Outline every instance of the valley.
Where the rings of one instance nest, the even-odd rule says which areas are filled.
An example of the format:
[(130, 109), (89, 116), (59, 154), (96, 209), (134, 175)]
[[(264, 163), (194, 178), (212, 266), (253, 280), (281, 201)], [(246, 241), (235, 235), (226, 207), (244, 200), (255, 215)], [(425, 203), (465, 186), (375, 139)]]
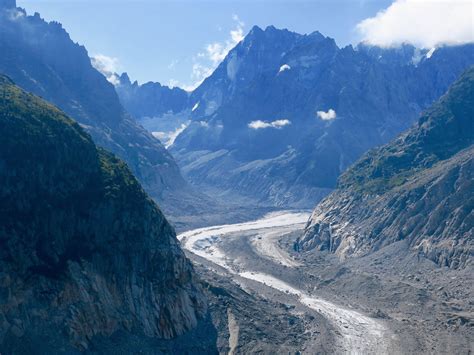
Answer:
[[(310, 214), (303, 211), (281, 211), (270, 213), (259, 219), (243, 223), (214, 226), (192, 230), (179, 234), (178, 238), (204, 280), (216, 287), (224, 286), (227, 290), (240, 289), (244, 294), (225, 301), (227, 312), (234, 313), (235, 299), (245, 302), (253, 313), (252, 320), (258, 319), (260, 310), (270, 302), (283, 304), (284, 315), (288, 320), (298, 316), (304, 330), (294, 347), (272, 347), (284, 351), (307, 353), (324, 353), (330, 346), (331, 352), (345, 354), (413, 353), (426, 351), (463, 353), (471, 348), (468, 335), (473, 333), (468, 324), (460, 327), (452, 324), (445, 327), (440, 318), (452, 307), (448, 304), (444, 310), (432, 309), (437, 297), (435, 284), (444, 284), (443, 289), (454, 289), (456, 281), (444, 276), (434, 267), (423, 261), (415, 261), (408, 257), (398, 260), (388, 257), (394, 250), (378, 255), (375, 262), (370, 257), (356, 262), (340, 262), (337, 258), (326, 253), (298, 253), (294, 251), (294, 244), (304, 228)], [(232, 338), (238, 353), (253, 352), (246, 346), (250, 342), (253, 350), (259, 347), (254, 342), (264, 349), (265, 338), (260, 334), (258, 338), (247, 335), (239, 339)], [(418, 262), (421, 272), (412, 278), (427, 277), (415, 285), (407, 282), (407, 276), (399, 270), (403, 265), (412, 271)], [(294, 337), (291, 326), (276, 328), (280, 338), (287, 339)], [(231, 322), (242, 330), (248, 321), (237, 317)], [(469, 272), (459, 272), (458, 277), (468, 281)], [(398, 298), (397, 287), (406, 296), (406, 300)], [(263, 327), (262, 332), (269, 331), (274, 325), (270, 323)], [(413, 317), (409, 322), (399, 315), (409, 314)], [(248, 297), (257, 298), (256, 304), (247, 301)], [(322, 326), (327, 327), (326, 332), (314, 331)], [(312, 334), (317, 339), (307, 339), (304, 335)], [(403, 245), (397, 245), (398, 253), (405, 249)], [(393, 272), (388, 272), (386, 268), (393, 265)], [(467, 307), (466, 299), (461, 308)], [(457, 301), (463, 303), (459, 294)], [(314, 315), (308, 322), (307, 316)], [(370, 297), (364, 297), (369, 292)]]
[[(257, 290), (268, 287), (292, 297), (301, 304), (319, 313), (327, 319), (335, 328), (336, 350), (344, 353), (367, 354), (378, 354), (387, 352), (391, 345), (390, 340), (393, 336), (382, 322), (369, 317), (357, 311), (328, 301), (291, 285), (281, 278), (289, 278), (284, 271), (285, 266), (292, 268), (299, 265), (283, 250), (278, 245), (278, 239), (274, 237), (301, 230), (308, 218), (309, 213), (287, 212), (271, 213), (259, 220), (243, 223), (211, 227), (194, 230), (178, 235), (179, 239), (186, 250), (223, 268), (233, 276), (235, 282)], [(241, 249), (225, 247), (233, 241), (242, 243), (242, 239), (247, 239), (254, 255), (236, 254), (232, 252)], [(266, 273), (258, 271), (260, 265), (271, 259), (273, 273)], [(260, 243), (253, 243), (256, 239)]]
[[(232, 354), (375, 354), (474, 354), (474, 23), (468, 13), (470, 2), (445, 1), (393, 0), (391, 5), (375, 1), (340, 0), (336, 7), (346, 6), (346, 28), (327, 1), (275, 1), (279, 6), (292, 6), (292, 11), (258, 10), (257, 2), (230, 1), (253, 22), (246, 24), (227, 2), (187, 1), (171, 6), (172, 1), (123, 1), (111, 8), (106, 0), (95, 0), (94, 16), (90, 17), (90, 4), (0, 0), (0, 354)], [(394, 11), (404, 14), (385, 31), (368, 31)], [(416, 25), (416, 33), (399, 33)]]

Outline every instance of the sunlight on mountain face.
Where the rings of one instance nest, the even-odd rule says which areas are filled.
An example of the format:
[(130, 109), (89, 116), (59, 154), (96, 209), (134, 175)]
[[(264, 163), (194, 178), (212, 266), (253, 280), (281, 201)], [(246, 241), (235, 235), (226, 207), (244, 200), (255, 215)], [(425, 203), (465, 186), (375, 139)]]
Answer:
[(472, 209), (474, 192), (474, 36), (471, 1), (458, 0), (326, 1), (204, 2), (120, 1), (96, 0), (92, 11), (89, 2), (20, 1), (0, 0), (0, 354), (146, 353), (151, 354), (472, 354), (474, 307), (474, 226)]

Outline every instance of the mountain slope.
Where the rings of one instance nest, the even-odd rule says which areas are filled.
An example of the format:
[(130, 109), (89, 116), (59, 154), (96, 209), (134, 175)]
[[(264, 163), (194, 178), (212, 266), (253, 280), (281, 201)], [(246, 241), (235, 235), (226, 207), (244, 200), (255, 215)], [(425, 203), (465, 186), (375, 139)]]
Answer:
[(334, 187), (340, 174), (370, 148), (387, 142), (412, 124), (420, 112), (438, 98), (464, 69), (474, 62), (474, 46), (447, 47), (436, 50), (430, 57), (424, 51), (416, 63), (406, 60), (416, 55), (415, 47), (404, 48), (403, 53), (390, 52), (392, 59), (388, 61), (388, 50), (379, 49), (387, 56), (376, 55), (363, 46), (339, 48), (333, 40), (316, 32), (306, 36), (270, 27), (264, 30), (254, 27), (241, 43), (233, 49), (210, 77), (191, 94), (190, 104), (198, 108), (191, 114), (192, 122), (177, 138), (171, 149), (188, 180), (204, 189), (209, 186), (250, 196), (262, 202), (280, 206), (308, 207)]
[(369, 152), (344, 174), (340, 177), (338, 189), (318, 205), (309, 221), (299, 245), (303, 249), (329, 250), (344, 258), (364, 255), (401, 240), (407, 241), (413, 251), (430, 259), (440, 265), (454, 268), (471, 266), (474, 254), (474, 198), (473, 194), (474, 148), (474, 67), (470, 67), (444, 96), (421, 116), (417, 124), (406, 133), (387, 145)]
[(184, 188), (186, 185), (174, 160), (158, 140), (137, 124), (122, 108), (113, 86), (96, 70), (92, 66), (85, 48), (73, 42), (59, 23), (54, 22), (46, 23), (37, 13), (33, 16), (27, 16), (24, 10), (12, 7), (13, 3), (0, 8), (0, 47), (2, 54), (0, 58), (0, 72), (6, 74), (24, 89), (42, 97), (56, 105), (82, 125), (91, 135), (97, 144), (111, 151), (125, 160), (150, 195), (162, 202), (166, 199), (165, 195)]
[[(190, 263), (181, 250), (174, 231), (153, 201), (149, 199), (126, 165), (114, 156), (94, 145), (90, 137), (74, 122), (53, 106), (21, 90), (5, 77), (0, 75), (0, 133), (3, 141), (0, 147), (0, 196), (2, 200), (0, 218), (0, 320), (0, 348), (8, 353), (40, 352), (84, 350), (97, 340), (121, 332), (123, 341), (135, 337), (171, 339), (195, 328), (206, 311), (206, 303)], [(198, 351), (200, 344), (196, 343), (193, 350)]]

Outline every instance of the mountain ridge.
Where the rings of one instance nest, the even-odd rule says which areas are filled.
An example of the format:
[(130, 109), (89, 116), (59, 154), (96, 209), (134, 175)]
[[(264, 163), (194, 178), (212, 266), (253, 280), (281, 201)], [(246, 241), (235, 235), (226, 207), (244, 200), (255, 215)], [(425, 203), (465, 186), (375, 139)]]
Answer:
[(303, 250), (320, 249), (335, 253), (341, 258), (362, 256), (378, 250), (388, 245), (401, 241), (407, 242), (412, 251), (426, 257), (441, 266), (464, 268), (471, 264), (474, 255), (473, 234), (473, 215), (474, 201), (472, 197), (474, 162), (474, 110), (474, 67), (470, 67), (450, 88), (445, 95), (422, 115), (415, 126), (387, 145), (371, 150), (340, 177), (338, 189), (317, 206), (297, 246)]
[(170, 148), (187, 179), (193, 184), (205, 189), (210, 186), (254, 197), (257, 202), (277, 206), (308, 207), (335, 187), (338, 176), (368, 149), (387, 142), (412, 124), (420, 112), (438, 98), (465, 68), (474, 62), (474, 46), (444, 47), (436, 50), (415, 64), (406, 61), (410, 53), (415, 54), (416, 48), (408, 46), (400, 52), (394, 51), (371, 52), (365, 47), (354, 48), (350, 46), (339, 48), (333, 40), (320, 34), (302, 35), (270, 27), (265, 31), (255, 26), (251, 33), (231, 51), (210, 77), (191, 94), (190, 104), (198, 105), (197, 109), (189, 114), (190, 122), (178, 136)]
[(96, 143), (113, 152), (126, 161), (149, 194), (160, 202), (166, 209), (177, 208), (175, 201), (168, 203), (169, 195), (189, 189), (174, 159), (158, 140), (134, 121), (123, 108), (113, 86), (92, 65), (85, 47), (73, 42), (63, 26), (56, 22), (45, 22), (37, 12), (32, 16), (27, 15), (26, 11), (19, 8), (0, 11), (0, 46), (4, 54), (0, 58), (0, 72), (8, 75), (20, 86), (26, 90), (42, 97), (56, 105), (80, 123), (91, 135)]
[[(97, 342), (108, 343), (116, 332), (122, 332), (121, 341), (112, 341), (108, 346), (120, 348), (122, 342), (137, 337), (166, 349), (173, 345), (173, 341), (159, 342), (193, 332), (198, 325), (205, 327), (206, 301), (198, 279), (180, 247), (174, 231), (155, 203), (149, 198), (124, 162), (94, 144), (92, 138), (75, 122), (54, 106), (18, 88), (10, 79), (0, 75), (0, 122), (2, 141), (0, 148), (0, 195), (2, 199), (0, 223), (0, 261), (2, 272), (0, 276), (0, 340), (2, 351), (26, 353), (33, 351), (54, 352), (61, 348), (72, 353), (98, 347)], [(202, 351), (202, 343), (187, 344), (189, 350)]]

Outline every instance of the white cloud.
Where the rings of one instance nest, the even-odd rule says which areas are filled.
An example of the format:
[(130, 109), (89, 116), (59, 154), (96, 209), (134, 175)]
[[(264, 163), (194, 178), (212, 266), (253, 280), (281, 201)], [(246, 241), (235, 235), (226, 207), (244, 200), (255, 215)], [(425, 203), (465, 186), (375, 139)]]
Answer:
[(168, 82), (168, 87), (172, 88), (179, 87), (180, 87), (180, 83), (179, 81), (174, 79), (170, 79)]
[(409, 43), (422, 48), (431, 48), (442, 45), (453, 45), (474, 42), (474, 25), (473, 4), (472, 0), (396, 0), (386, 9), (381, 11), (371, 18), (367, 18), (358, 24), (356, 28), (362, 36), (364, 43), (386, 47), (392, 47), (405, 43)]
[(322, 120), (328, 121), (336, 118), (336, 111), (333, 109), (329, 109), (327, 112), (323, 111), (317, 111), (317, 116)]
[(283, 71), (289, 70), (292, 68), (287, 64), (283, 64), (280, 68), (278, 73), (285, 72)]
[(203, 52), (199, 52), (194, 58), (194, 62), (191, 75), (192, 85), (179, 85), (187, 91), (191, 91), (198, 87), (206, 78), (210, 76), (217, 67), (225, 58), (231, 49), (233, 49), (244, 37), (244, 28), (245, 24), (240, 20), (238, 16), (234, 14), (232, 18), (235, 23), (235, 27), (229, 32), (229, 38), (222, 42), (213, 42), (206, 45)]
[(268, 122), (260, 120), (253, 121), (248, 124), (248, 127), (255, 130), (267, 128), (273, 128), (280, 129), (285, 126), (292, 124), (290, 123), (292, 122), (287, 119), (279, 119), (281, 120), (277, 120), (270, 122)]
[(243, 29), (243, 22), (238, 21), (236, 28), (229, 32), (230, 38), (224, 42), (217, 42), (211, 43), (206, 46), (206, 51), (207, 57), (211, 60), (215, 67), (226, 57), (230, 50), (234, 48), (239, 42), (243, 40), (244, 36)]
[(119, 70), (120, 66), (118, 58), (112, 57), (107, 56), (102, 54), (98, 54), (91, 57), (91, 62), (92, 66), (104, 75), (108, 81), (115, 85), (119, 85), (119, 79), (116, 74)]

